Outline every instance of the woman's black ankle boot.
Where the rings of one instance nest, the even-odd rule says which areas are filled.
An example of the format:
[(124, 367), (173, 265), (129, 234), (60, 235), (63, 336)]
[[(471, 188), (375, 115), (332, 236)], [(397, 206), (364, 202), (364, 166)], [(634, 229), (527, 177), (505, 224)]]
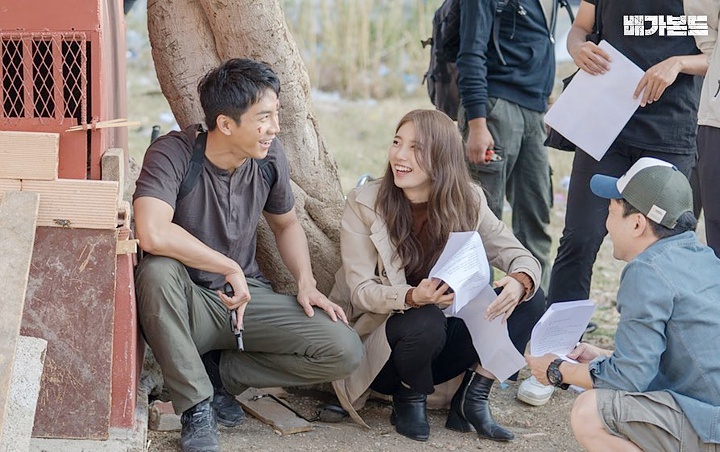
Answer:
[(426, 412), (426, 404), (427, 396), (402, 386), (393, 396), (393, 411), (391, 415), (391, 422), (396, 428), (397, 432), (411, 439), (419, 441), (427, 441), (430, 429)]
[(514, 439), (514, 434), (508, 430), (496, 423), (490, 410), (488, 400), (494, 380), (480, 375), (471, 370), (467, 370), (462, 383), (452, 399), (450, 410), (446, 424), (446, 428), (463, 432), (477, 431), (479, 436), (498, 441), (509, 441)]

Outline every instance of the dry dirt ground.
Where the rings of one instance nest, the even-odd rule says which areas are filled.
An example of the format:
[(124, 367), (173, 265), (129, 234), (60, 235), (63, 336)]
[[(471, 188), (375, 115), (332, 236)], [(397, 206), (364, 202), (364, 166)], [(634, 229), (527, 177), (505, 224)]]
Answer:
[[(387, 402), (372, 399), (360, 413), (372, 429), (367, 431), (348, 420), (341, 423), (325, 423), (315, 422), (313, 431), (285, 436), (276, 435), (271, 427), (249, 416), (243, 425), (235, 428), (218, 428), (223, 452), (242, 451), (354, 451), (471, 451), (475, 450), (496, 451), (578, 451), (582, 450), (574, 439), (569, 422), (569, 413), (576, 393), (557, 390), (547, 405), (540, 407), (532, 407), (516, 400), (517, 383), (511, 382), (505, 387), (499, 387), (496, 382), (491, 400), (491, 406), (496, 419), (516, 434), (516, 439), (508, 443), (500, 443), (478, 438), (474, 432), (464, 434), (444, 429), (447, 410), (428, 410), (432, 434), (427, 442), (417, 442), (399, 435), (389, 423), (391, 408)], [(313, 391), (291, 389), (287, 399), (293, 407), (307, 417), (314, 415), (318, 404), (332, 401), (330, 395)], [(179, 432), (148, 432), (149, 451), (165, 452), (179, 451)]]

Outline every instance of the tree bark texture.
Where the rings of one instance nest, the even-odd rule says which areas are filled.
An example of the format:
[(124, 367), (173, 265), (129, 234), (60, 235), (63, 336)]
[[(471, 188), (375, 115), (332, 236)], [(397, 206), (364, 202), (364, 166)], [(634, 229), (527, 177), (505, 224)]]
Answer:
[[(196, 89), (198, 81), (207, 71), (229, 58), (252, 58), (269, 64), (281, 79), (280, 137), (285, 147), (290, 165), (297, 212), (308, 239), (315, 277), (320, 290), (327, 294), (332, 287), (335, 272), (340, 265), (339, 248), (339, 229), (343, 200), (336, 164), (320, 135), (311, 104), (309, 78), (295, 42), (288, 29), (279, 0), (148, 0), (148, 27), (154, 62), (161, 88), (180, 126), (203, 121), (203, 116)], [(279, 257), (272, 234), (264, 221), (258, 233), (258, 261), (264, 274), (273, 281), (276, 290), (287, 293), (295, 291), (294, 281)]]

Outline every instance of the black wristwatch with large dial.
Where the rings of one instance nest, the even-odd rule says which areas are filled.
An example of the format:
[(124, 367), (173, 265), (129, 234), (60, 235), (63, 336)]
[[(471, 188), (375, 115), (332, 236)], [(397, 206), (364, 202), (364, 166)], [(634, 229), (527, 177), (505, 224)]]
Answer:
[(549, 365), (546, 371), (546, 375), (549, 382), (554, 386), (564, 390), (568, 388), (569, 384), (563, 382), (563, 377), (561, 372), (559, 368), (560, 364), (564, 362), (564, 360), (560, 358), (557, 358)]

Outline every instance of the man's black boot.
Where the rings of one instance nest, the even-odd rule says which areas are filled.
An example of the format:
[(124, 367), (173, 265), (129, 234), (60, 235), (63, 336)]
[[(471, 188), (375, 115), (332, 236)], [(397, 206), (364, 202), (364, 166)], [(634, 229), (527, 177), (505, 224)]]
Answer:
[(393, 410), (391, 416), (391, 422), (396, 428), (397, 432), (411, 439), (419, 441), (426, 441), (429, 436), (430, 427), (428, 421), (426, 411), (426, 402), (427, 398), (426, 394), (418, 393), (409, 388), (402, 386), (393, 396)]
[(212, 407), (210, 405), (209, 398), (184, 411), (181, 417), (182, 430), (181, 431), (181, 450), (184, 452), (220, 452), (219, 442), (217, 432), (217, 428)]
[(203, 355), (202, 360), (209, 378), (213, 386), (214, 392), (211, 405), (214, 410), (217, 423), (226, 427), (234, 427), (243, 423), (245, 415), (243, 410), (236, 398), (225, 389), (222, 382), (219, 371), (220, 351), (214, 350)]
[(496, 423), (490, 410), (488, 399), (494, 380), (480, 375), (472, 370), (467, 370), (463, 380), (451, 401), (450, 410), (446, 424), (446, 428), (463, 432), (477, 431), (478, 435), (484, 438), (500, 441), (509, 441), (515, 438), (513, 433)]

